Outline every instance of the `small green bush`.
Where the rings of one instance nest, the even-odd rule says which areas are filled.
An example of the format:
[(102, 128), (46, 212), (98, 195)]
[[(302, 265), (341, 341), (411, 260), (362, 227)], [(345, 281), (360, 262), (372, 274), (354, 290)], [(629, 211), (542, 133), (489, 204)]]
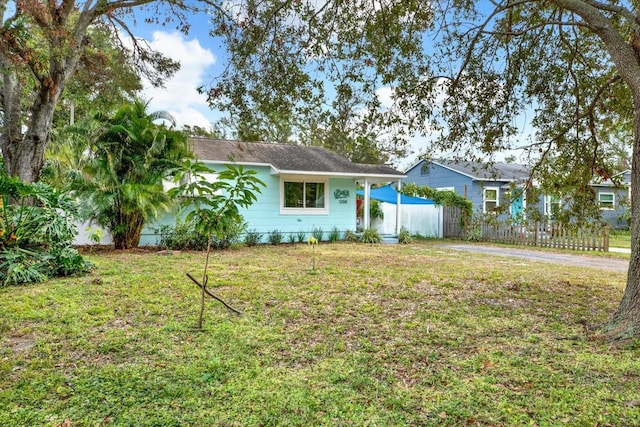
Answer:
[(55, 276), (68, 276), (87, 272), (91, 267), (71, 244), (78, 230), (72, 221), (77, 215), (77, 205), (69, 196), (41, 182), (33, 184), (24, 183), (16, 178), (0, 175), (0, 194), (5, 196), (0, 214), (0, 286), (39, 282)]
[(372, 243), (370, 244), (380, 243), (382, 240), (382, 238), (377, 230), (373, 228), (368, 228), (364, 230), (363, 231), (360, 237), (360, 242), (365, 243)]
[(331, 231), (328, 235), (328, 240), (331, 242), (335, 242), (339, 240), (340, 238), (340, 230), (336, 227), (334, 226)]
[(359, 239), (358, 235), (354, 232), (350, 230), (347, 230), (344, 235), (344, 240), (348, 242), (357, 242), (360, 240)]
[(270, 232), (268, 238), (269, 243), (273, 245), (277, 245), (281, 243), (283, 239), (283, 233), (276, 229)]
[(413, 238), (411, 234), (408, 230), (403, 227), (400, 231), (400, 232), (398, 236), (398, 242), (401, 244), (409, 244), (413, 242)]
[[(178, 220), (175, 225), (164, 225), (156, 230), (160, 235), (158, 245), (163, 248), (173, 250), (190, 250), (201, 251), (207, 249), (208, 237), (204, 234), (196, 231), (194, 221), (184, 222)], [(238, 242), (241, 235), (246, 228), (246, 222), (227, 229), (226, 235), (221, 239), (212, 236), (211, 248), (220, 250), (229, 248), (234, 243)]]
[(262, 234), (258, 232), (254, 229), (255, 230), (248, 231), (245, 233), (244, 238), (244, 244), (249, 247), (258, 245), (262, 240)]
[(319, 242), (321, 242), (323, 240), (324, 232), (322, 228), (318, 227), (314, 227), (312, 231), (312, 236)]
[(298, 243), (302, 243), (306, 241), (306, 233), (302, 231), (298, 231), (296, 235), (297, 241)]
[(289, 233), (287, 237), (288, 243), (292, 244), (296, 243), (296, 235), (293, 233)]

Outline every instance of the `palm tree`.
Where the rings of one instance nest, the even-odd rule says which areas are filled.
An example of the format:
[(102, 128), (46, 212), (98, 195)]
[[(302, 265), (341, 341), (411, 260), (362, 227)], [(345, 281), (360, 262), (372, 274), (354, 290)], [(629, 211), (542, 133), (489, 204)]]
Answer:
[[(69, 187), (84, 203), (85, 217), (94, 221), (111, 232), (116, 250), (138, 246), (142, 229), (147, 222), (156, 218), (171, 206), (171, 200), (164, 191), (162, 182), (186, 158), (190, 156), (186, 136), (181, 132), (174, 129), (175, 123), (172, 117), (165, 112), (146, 112), (148, 104), (138, 100), (117, 110), (112, 117), (95, 116), (103, 130), (97, 138), (89, 138), (86, 148), (81, 151), (79, 160), (77, 149), (70, 163), (66, 175), (71, 178)], [(170, 121), (171, 126), (154, 123), (161, 119)], [(67, 147), (58, 154), (64, 154), (70, 151)]]

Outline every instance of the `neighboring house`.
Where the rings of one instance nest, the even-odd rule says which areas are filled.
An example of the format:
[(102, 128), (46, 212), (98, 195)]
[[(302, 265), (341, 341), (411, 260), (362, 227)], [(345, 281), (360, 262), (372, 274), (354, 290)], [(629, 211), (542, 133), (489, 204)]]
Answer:
[(625, 228), (629, 225), (622, 217), (626, 209), (630, 207), (630, 201), (631, 195), (630, 190), (631, 170), (626, 170), (615, 175), (614, 178), (618, 179), (624, 188), (617, 186), (610, 180), (599, 182), (595, 182), (591, 184), (596, 192), (596, 196), (602, 210), (602, 218), (615, 228)]
[[(386, 165), (357, 164), (322, 147), (285, 144), (244, 142), (198, 138), (192, 138), (191, 143), (195, 157), (216, 171), (224, 170), (225, 165), (241, 165), (246, 169), (257, 170), (257, 177), (266, 184), (255, 203), (241, 212), (250, 229), (266, 235), (276, 229), (283, 234), (286, 242), (289, 234), (303, 232), (309, 235), (315, 229), (322, 229), (326, 234), (335, 228), (341, 231), (356, 231), (356, 183), (367, 188), (367, 201), (371, 184), (378, 183), (399, 182), (406, 175)], [(175, 225), (175, 216), (167, 215), (155, 224), (151, 224), (143, 234), (141, 245), (154, 245), (158, 243), (158, 237), (154, 230), (162, 224)]]
[[(406, 171), (407, 178), (402, 181), (428, 186), (434, 189), (454, 191), (472, 202), (474, 213), (482, 214), (498, 211), (502, 212), (501, 217), (517, 220), (526, 214), (526, 209), (535, 209), (549, 217), (562, 202), (553, 196), (544, 196), (533, 206), (527, 207), (527, 198), (523, 190), (530, 173), (526, 166), (518, 164), (497, 162), (491, 165), (478, 162), (470, 162), (446, 160), (433, 160), (429, 162), (422, 159)], [(623, 227), (619, 220), (628, 199), (627, 189), (616, 188), (612, 181), (594, 182), (592, 185), (602, 209), (602, 217), (614, 227)], [(628, 170), (625, 176), (623, 181), (627, 183), (630, 175)]]
[[(475, 213), (489, 213), (495, 211), (506, 203), (510, 205), (507, 211), (514, 219), (522, 215), (526, 206), (526, 198), (521, 189), (528, 176), (528, 169), (523, 165), (508, 163), (496, 163), (490, 166), (477, 162), (458, 162), (447, 160), (433, 160), (429, 162), (422, 160), (408, 169), (406, 173), (407, 177), (403, 182), (409, 182), (443, 191), (453, 191), (471, 201)], [(516, 193), (512, 194), (513, 189)]]

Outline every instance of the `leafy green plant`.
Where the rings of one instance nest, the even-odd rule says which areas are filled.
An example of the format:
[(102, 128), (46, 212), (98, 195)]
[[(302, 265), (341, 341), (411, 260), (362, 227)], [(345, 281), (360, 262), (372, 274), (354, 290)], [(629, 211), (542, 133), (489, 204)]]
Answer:
[(88, 237), (92, 244), (96, 245), (100, 244), (101, 241), (104, 235), (104, 231), (100, 228), (87, 228), (86, 230), (88, 233)]
[(351, 230), (347, 230), (344, 235), (344, 240), (348, 242), (357, 242), (359, 241), (359, 237), (358, 236), (355, 232)]
[(281, 243), (284, 237), (282, 232), (276, 229), (275, 229), (268, 233), (268, 240), (271, 245), (277, 245)]
[(373, 228), (367, 228), (362, 231), (360, 238), (360, 242), (365, 243), (369, 243), (374, 244), (379, 243), (383, 240), (381, 236), (377, 230)]
[(482, 240), (482, 231), (481, 227), (476, 225), (473, 225), (467, 230), (466, 235), (466, 239), (469, 241), (474, 242), (478, 242)]
[[(163, 225), (157, 229), (160, 235), (158, 246), (173, 250), (195, 250), (199, 251), (206, 250), (209, 243), (209, 239), (207, 235), (197, 230), (195, 223), (192, 221), (186, 222), (178, 219), (175, 225)], [(234, 226), (227, 227), (222, 234), (222, 237), (212, 236), (210, 244), (212, 249), (221, 250), (228, 248), (239, 240), (241, 234), (246, 230), (246, 223), (242, 222)]]
[(244, 244), (247, 246), (255, 246), (261, 242), (262, 240), (262, 234), (258, 232), (254, 229), (255, 230), (247, 231), (244, 235)]
[(324, 236), (324, 232), (322, 228), (320, 227), (314, 227), (311, 234), (318, 242), (321, 242), (322, 241)]
[(408, 244), (412, 243), (414, 239), (413, 238), (411, 234), (406, 228), (402, 227), (398, 236), (398, 242), (401, 244)]
[(300, 243), (304, 242), (306, 237), (306, 233), (303, 231), (298, 231), (296, 234), (296, 238), (298, 243)]
[(335, 242), (339, 240), (340, 240), (340, 231), (337, 227), (333, 227), (329, 234), (328, 233), (328, 238), (329, 242)]
[(235, 229), (244, 222), (240, 211), (241, 207), (247, 208), (257, 200), (256, 193), (260, 193), (265, 184), (255, 176), (256, 172), (252, 170), (245, 171), (242, 166), (234, 167), (226, 164), (226, 169), (219, 172), (216, 180), (212, 182), (206, 178), (217, 172), (200, 163), (187, 160), (182, 164), (182, 169), (177, 171), (175, 179), (178, 182), (189, 176), (189, 181), (170, 190), (170, 196), (182, 198), (181, 209), (191, 209), (185, 218), (185, 222), (193, 222), (197, 231), (207, 235), (208, 241), (205, 262), (203, 270), (202, 281), (199, 282), (187, 273), (188, 277), (201, 288), (200, 310), (197, 325), (198, 329), (202, 329), (203, 317), (205, 305), (205, 296), (208, 295), (218, 300), (231, 310), (238, 312), (221, 299), (207, 290), (208, 276), (207, 272), (213, 237), (223, 239), (230, 231)]
[[(381, 203), (378, 200), (370, 199), (369, 209), (370, 215), (370, 219), (384, 219), (384, 214)], [(364, 206), (364, 202), (358, 206), (357, 211), (357, 215), (359, 218), (363, 218)]]
[(74, 201), (63, 193), (43, 183), (28, 184), (20, 182), (17, 178), (0, 175), (0, 192), (5, 198), (0, 209), (0, 279), (3, 285), (38, 282), (54, 276), (67, 276), (87, 272), (92, 265), (83, 259), (72, 245), (77, 230), (72, 219), (77, 217), (77, 207)]
[(120, 107), (113, 115), (97, 114), (93, 125), (105, 130), (96, 137), (86, 130), (87, 137), (78, 144), (78, 149), (83, 151), (77, 164), (67, 164), (63, 182), (83, 201), (81, 214), (84, 218), (92, 220), (111, 233), (115, 249), (126, 249), (138, 246), (143, 226), (173, 205), (174, 201), (169, 198), (163, 187), (163, 183), (184, 160), (190, 156), (186, 136), (180, 131), (155, 122), (160, 119), (174, 121), (166, 112), (146, 112), (148, 103), (137, 101)]
[(288, 233), (287, 238), (288, 243), (293, 244), (296, 242), (296, 237), (294, 233)]
[(192, 222), (185, 222), (178, 219), (175, 225), (162, 225), (156, 230), (159, 234), (159, 239), (158, 246), (162, 248), (173, 250), (205, 250), (208, 242), (207, 236), (201, 233), (197, 233), (195, 230), (195, 224)]

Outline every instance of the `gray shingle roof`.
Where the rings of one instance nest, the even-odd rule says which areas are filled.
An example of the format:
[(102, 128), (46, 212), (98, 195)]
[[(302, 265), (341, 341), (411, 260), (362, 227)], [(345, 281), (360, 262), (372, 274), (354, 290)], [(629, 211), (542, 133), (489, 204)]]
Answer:
[(526, 166), (520, 164), (497, 162), (490, 165), (485, 163), (464, 161), (442, 160), (434, 160), (435, 163), (466, 175), (478, 180), (500, 180), (504, 181), (523, 180), (528, 178), (530, 171)]
[(388, 176), (392, 178), (400, 178), (404, 177), (403, 173), (385, 165), (375, 165), (354, 163), (345, 158), (322, 147), (286, 144), (235, 141), (199, 138), (191, 138), (192, 150), (196, 158), (202, 161), (221, 163), (258, 164), (270, 165), (279, 172), (286, 172), (342, 174), (352, 176)]

